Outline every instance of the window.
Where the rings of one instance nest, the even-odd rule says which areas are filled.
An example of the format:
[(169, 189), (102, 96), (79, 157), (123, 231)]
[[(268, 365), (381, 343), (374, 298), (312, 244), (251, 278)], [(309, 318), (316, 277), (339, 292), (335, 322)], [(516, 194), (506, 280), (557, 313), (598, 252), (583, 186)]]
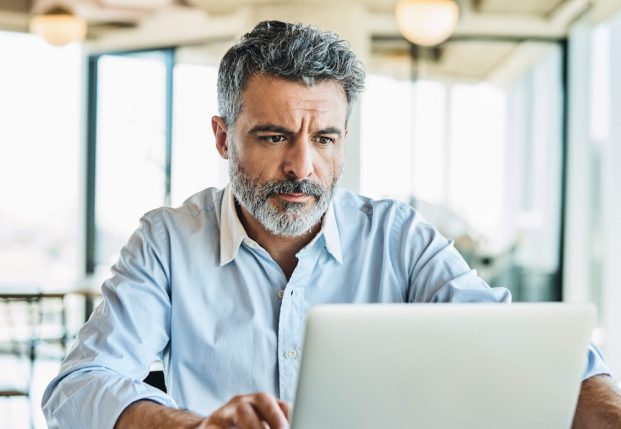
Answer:
[(139, 218), (149, 210), (164, 205), (166, 201), (166, 66), (161, 55), (153, 53), (133, 56), (105, 55), (98, 60), (98, 83), (96, 181), (95, 201), (97, 228), (97, 260), (109, 267), (116, 259), (118, 252), (138, 225)]
[(177, 206), (193, 194), (207, 187), (223, 187), (227, 181), (227, 164), (216, 151), (211, 126), (211, 117), (217, 113), (217, 69), (214, 65), (193, 62), (192, 48), (180, 48), (177, 52), (168, 50), (107, 54), (91, 57), (91, 94), (95, 95), (90, 103), (89, 173), (87, 231), (87, 272), (93, 272), (98, 266), (106, 270), (118, 259), (118, 253), (138, 224), (140, 217), (150, 210), (165, 205)]
[(79, 274), (79, 263), (81, 228), (81, 203), (80, 199), (81, 163), (80, 134), (82, 120), (81, 111), (82, 60), (80, 48), (72, 45), (60, 49), (51, 47), (35, 37), (29, 35), (0, 32), (0, 56), (4, 59), (0, 68), (0, 117), (2, 121), (0, 128), (0, 193), (2, 200), (0, 207), (0, 283), (37, 282), (44, 286), (65, 285)]
[(572, 291), (580, 293), (584, 300), (593, 302), (598, 306), (601, 329), (599, 338), (613, 375), (621, 372), (621, 319), (618, 307), (621, 303), (619, 284), (621, 280), (621, 269), (619, 263), (621, 256), (621, 245), (619, 239), (621, 232), (621, 204), (618, 189), (621, 178), (621, 126), (616, 119), (621, 111), (621, 101), (617, 95), (621, 92), (621, 62), (617, 56), (621, 45), (621, 13), (616, 15), (594, 27), (591, 22), (578, 23), (585, 31), (574, 31), (574, 44), (584, 47), (576, 61), (582, 60), (584, 64), (576, 64), (576, 74), (587, 72), (589, 77), (588, 82), (573, 82), (577, 87), (574, 91), (584, 95), (582, 101), (589, 110), (589, 114), (575, 119), (585, 129), (584, 138), (575, 144), (584, 156), (574, 160), (570, 173), (575, 180), (572, 192), (576, 193), (575, 203), (583, 207), (582, 211), (569, 213), (575, 225), (583, 234), (574, 240), (574, 252), (570, 261), (584, 276), (573, 280)]
[(217, 66), (210, 65), (186, 63), (179, 63), (175, 66), (174, 75), (174, 129), (172, 163), (172, 179), (171, 200), (173, 206), (178, 206), (187, 198), (193, 194), (207, 187), (223, 187), (228, 181), (228, 163), (220, 157), (216, 150), (212, 132), (211, 121), (212, 116), (217, 114)]
[(500, 83), (483, 80), (422, 77), (415, 80), (384, 75), (370, 75), (362, 98), (361, 167), (361, 192), (376, 198), (391, 197), (411, 203), (440, 231), (454, 240), (460, 251), (491, 285), (510, 287), (516, 300), (550, 300), (559, 298), (559, 276), (561, 212), (563, 82), (561, 73), (562, 51), (558, 44), (535, 44), (538, 54), (521, 73)]

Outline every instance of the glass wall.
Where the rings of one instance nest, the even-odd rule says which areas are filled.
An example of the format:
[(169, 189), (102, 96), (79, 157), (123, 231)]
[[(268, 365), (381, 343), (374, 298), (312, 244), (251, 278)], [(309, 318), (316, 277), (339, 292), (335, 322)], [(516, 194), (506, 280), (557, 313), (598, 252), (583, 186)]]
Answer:
[(617, 56), (621, 46), (621, 13), (597, 25), (593, 23), (590, 16), (586, 16), (574, 26), (570, 40), (573, 54), (571, 89), (577, 100), (571, 103), (570, 118), (573, 129), (569, 156), (569, 186), (570, 206), (568, 212), (566, 289), (571, 301), (596, 303), (601, 325), (595, 340), (599, 343), (607, 357), (609, 366), (615, 376), (621, 375), (621, 319), (618, 307), (621, 302), (621, 264), (621, 201), (618, 190), (621, 179), (621, 123), (616, 119), (621, 113), (621, 62)]
[[(81, 196), (83, 178), (81, 141), (83, 118), (81, 110), (83, 77), (82, 52), (78, 45), (55, 48), (30, 35), (0, 32), (0, 176), (0, 291), (17, 293), (23, 288), (62, 289), (71, 285), (81, 274), (83, 203)], [(39, 405), (44, 387), (58, 370), (60, 364), (58, 351), (53, 357), (37, 347), (37, 364), (31, 367), (29, 361), (15, 353), (33, 331), (25, 329), (32, 306), (22, 303), (10, 307), (3, 301), (0, 305), (0, 386), (26, 388), (30, 377), (34, 377), (29, 398), (4, 398), (0, 403), (0, 428), (30, 428), (31, 416), (35, 428), (45, 427)], [(49, 334), (47, 317), (41, 332)], [(46, 316), (51, 308), (45, 305)]]
[(80, 143), (82, 126), (81, 101), (82, 79), (82, 58), (79, 46), (69, 46), (57, 49), (30, 35), (0, 32), (0, 122), (0, 278), (0, 284), (35, 283), (45, 286), (64, 285), (75, 278), (79, 271), (79, 263), (82, 216), (80, 194), (82, 176)]
[(367, 88), (362, 100), (361, 192), (377, 198), (390, 197), (409, 202), (420, 210), (428, 220), (456, 242), (457, 247), (488, 282), (510, 288), (516, 300), (558, 300), (560, 258), (563, 88), (562, 75), (562, 49), (557, 43), (534, 44), (535, 55), (529, 54), (527, 64), (517, 73), (500, 78), (494, 69), (486, 71), (487, 78), (434, 77), (434, 73), (420, 73), (421, 64), (414, 64), (414, 73), (393, 76), (374, 74), (369, 76)]
[(227, 164), (216, 151), (211, 126), (211, 117), (217, 114), (217, 98), (216, 89), (218, 56), (200, 48), (179, 48), (173, 56), (172, 51), (151, 51), (135, 53), (119, 53), (96, 56), (96, 75), (91, 76), (97, 91), (95, 103), (97, 113), (91, 150), (95, 152), (93, 167), (89, 168), (89, 174), (94, 176), (95, 187), (89, 191), (88, 200), (94, 200), (94, 216), (87, 222), (95, 232), (93, 266), (106, 272), (118, 257), (118, 253), (136, 227), (141, 216), (152, 209), (165, 205), (177, 206), (193, 194), (207, 187), (223, 187), (227, 181)]
[(157, 53), (128, 56), (116, 55), (103, 55), (98, 62), (98, 103), (95, 206), (97, 226), (97, 261), (108, 267), (115, 262), (118, 252), (138, 225), (138, 221), (144, 213), (165, 203), (166, 163), (166, 143), (165, 139), (166, 123), (166, 68), (163, 59)]
[[(188, 62), (177, 62), (174, 71), (174, 117), (173, 128), (174, 132), (172, 160), (172, 180), (171, 199), (173, 207), (182, 204), (185, 199), (207, 187), (222, 187), (228, 182), (228, 163), (220, 157), (216, 150), (211, 124), (211, 117), (217, 114), (217, 96), (216, 92), (217, 74), (217, 66), (207, 64), (196, 64)], [(184, 60), (183, 56), (179, 59)]]

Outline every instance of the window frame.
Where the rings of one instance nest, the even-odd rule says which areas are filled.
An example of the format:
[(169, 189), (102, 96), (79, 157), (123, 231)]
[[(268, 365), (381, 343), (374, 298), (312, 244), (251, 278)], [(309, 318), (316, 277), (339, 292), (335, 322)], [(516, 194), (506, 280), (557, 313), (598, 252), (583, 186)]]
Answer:
[(170, 204), (171, 192), (172, 151), (173, 129), (173, 94), (174, 88), (173, 81), (176, 58), (176, 47), (157, 48), (134, 50), (101, 52), (89, 55), (87, 61), (87, 78), (86, 151), (85, 225), (84, 256), (84, 271), (87, 276), (95, 273), (97, 268), (97, 233), (96, 202), (98, 130), (99, 78), (99, 62), (102, 57), (107, 56), (140, 57), (147, 55), (160, 55), (166, 71), (165, 86), (165, 110), (164, 114), (165, 122), (165, 179), (164, 204)]

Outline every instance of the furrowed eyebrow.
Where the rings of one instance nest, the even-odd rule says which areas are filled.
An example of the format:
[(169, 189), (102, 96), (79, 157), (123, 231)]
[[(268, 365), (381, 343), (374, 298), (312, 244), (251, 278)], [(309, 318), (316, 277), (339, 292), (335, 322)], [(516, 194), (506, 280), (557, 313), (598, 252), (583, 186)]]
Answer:
[(290, 135), (294, 133), (289, 129), (276, 125), (271, 124), (267, 124), (265, 125), (258, 125), (253, 127), (249, 132), (251, 134), (255, 134), (261, 132), (272, 132)]
[[(266, 124), (264, 125), (257, 125), (250, 129), (248, 133), (250, 134), (254, 134), (262, 132), (271, 132), (289, 135), (295, 134), (292, 130), (284, 127), (272, 124)], [(329, 127), (324, 129), (319, 130), (313, 133), (314, 135), (331, 134), (335, 134), (339, 137), (342, 137), (342, 132), (339, 128), (335, 127)]]
[(317, 135), (326, 134), (335, 134), (339, 137), (341, 137), (342, 133), (340, 129), (335, 127), (331, 127), (317, 131), (313, 134)]

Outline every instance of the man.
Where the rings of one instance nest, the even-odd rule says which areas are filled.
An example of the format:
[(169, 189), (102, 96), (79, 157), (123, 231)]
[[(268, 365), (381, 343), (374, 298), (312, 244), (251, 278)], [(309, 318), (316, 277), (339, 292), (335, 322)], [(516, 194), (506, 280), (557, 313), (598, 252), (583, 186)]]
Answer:
[[(229, 50), (221, 62), (218, 81), (219, 115), (211, 119), (218, 151), (230, 164), (230, 186), (222, 190), (208, 189), (190, 198), (178, 209), (162, 208), (146, 214), (115, 265), (113, 277), (103, 284), (104, 301), (82, 329), (59, 374), (49, 386), (42, 400), (49, 427), (104, 428), (286, 428), (295, 389), (305, 314), (311, 305), (328, 302), (499, 302), (510, 300), (507, 290), (489, 288), (465, 263), (450, 243), (407, 206), (394, 201), (372, 201), (335, 188), (342, 171), (343, 152), (350, 110), (363, 86), (364, 74), (352, 51), (336, 35), (305, 26), (272, 21), (260, 23)], [(575, 428), (619, 427), (621, 408), (601, 357), (591, 349)], [(168, 395), (142, 383), (151, 362), (163, 359)]]

